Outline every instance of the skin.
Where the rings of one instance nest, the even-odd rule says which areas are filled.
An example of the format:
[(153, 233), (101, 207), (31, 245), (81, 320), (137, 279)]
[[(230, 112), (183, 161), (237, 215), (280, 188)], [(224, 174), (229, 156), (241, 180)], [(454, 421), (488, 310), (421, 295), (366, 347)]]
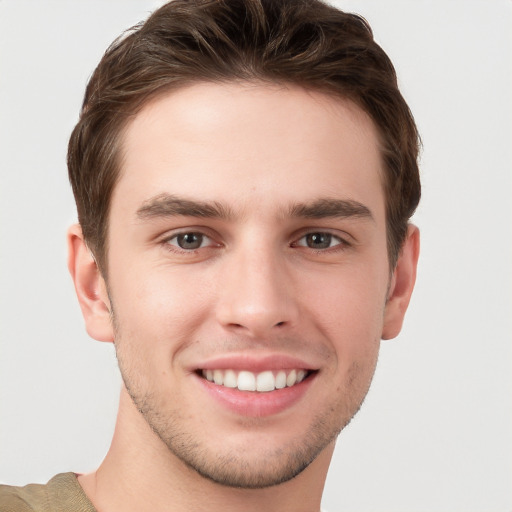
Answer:
[[(124, 383), (112, 447), (98, 471), (78, 479), (99, 511), (264, 510), (317, 511), (320, 506), (321, 495), (336, 437), (361, 406), (374, 372), (381, 339), (398, 335), (414, 284), (419, 245), (419, 232), (412, 225), (395, 270), (390, 274), (387, 254), (383, 174), (377, 134), (371, 119), (352, 103), (297, 87), (257, 84), (198, 84), (158, 97), (141, 110), (124, 132), (122, 174), (113, 194), (109, 221), (108, 284), (104, 281), (76, 225), (69, 230), (69, 264), (89, 334), (97, 340), (114, 342)], [(211, 360), (224, 356), (253, 360), (291, 356), (305, 362), (314, 372), (299, 400), (275, 414), (259, 416), (239, 414), (212, 399), (195, 371)], [(199, 215), (190, 209), (190, 201), (217, 211)], [(201, 242), (197, 248), (180, 248), (184, 235)]]

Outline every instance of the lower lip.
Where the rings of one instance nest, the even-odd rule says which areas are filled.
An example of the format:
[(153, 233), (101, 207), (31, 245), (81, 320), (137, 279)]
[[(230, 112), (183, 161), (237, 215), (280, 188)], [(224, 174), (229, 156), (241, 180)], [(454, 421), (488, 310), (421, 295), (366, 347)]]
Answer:
[(236, 388), (230, 388), (215, 384), (197, 375), (195, 376), (204, 389), (216, 400), (222, 405), (236, 414), (249, 417), (262, 417), (275, 415), (288, 409), (300, 400), (305, 394), (311, 385), (317, 374), (313, 374), (301, 382), (293, 386), (268, 392), (255, 392), (241, 391)]

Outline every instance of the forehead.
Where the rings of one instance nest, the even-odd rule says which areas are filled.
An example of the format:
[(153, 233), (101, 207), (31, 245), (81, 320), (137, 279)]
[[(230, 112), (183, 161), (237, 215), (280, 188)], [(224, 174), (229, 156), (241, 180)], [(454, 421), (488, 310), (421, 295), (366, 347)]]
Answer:
[(351, 101), (294, 86), (284, 85), (200, 83), (162, 95), (148, 103), (127, 126), (123, 136), (121, 175), (112, 200), (112, 207), (123, 209), (124, 215), (138, 208), (143, 201), (162, 193), (173, 194), (200, 200), (226, 202), (234, 209), (243, 209), (250, 203), (265, 211), (279, 203), (302, 202), (319, 197), (340, 197), (374, 203), (373, 209), (383, 210), (382, 173), (377, 131), (369, 116)]

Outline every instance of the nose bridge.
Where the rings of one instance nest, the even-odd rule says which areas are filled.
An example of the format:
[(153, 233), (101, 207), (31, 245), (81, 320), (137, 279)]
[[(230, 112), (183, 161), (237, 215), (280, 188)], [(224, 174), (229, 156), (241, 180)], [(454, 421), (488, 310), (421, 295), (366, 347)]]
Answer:
[(243, 330), (245, 334), (261, 337), (267, 335), (272, 330), (295, 324), (298, 312), (296, 303), (292, 291), (292, 284), (288, 278), (286, 259), (282, 253), (276, 249), (270, 241), (261, 241), (256, 246), (252, 244), (242, 245), (236, 248), (225, 262), (224, 277), (221, 287), (217, 311), (218, 320), (226, 328)]

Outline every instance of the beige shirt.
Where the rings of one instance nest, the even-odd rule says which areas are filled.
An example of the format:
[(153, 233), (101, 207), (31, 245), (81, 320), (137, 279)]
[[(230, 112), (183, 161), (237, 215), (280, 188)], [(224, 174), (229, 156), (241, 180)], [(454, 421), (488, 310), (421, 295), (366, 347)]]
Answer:
[(79, 484), (75, 474), (73, 473), (63, 473), (55, 476), (45, 485), (41, 484), (30, 484), (23, 487), (19, 487), (4, 485), (0, 485), (0, 512), (96, 512), (94, 507), (87, 497)]
[[(46, 484), (30, 484), (23, 487), (19, 487), (4, 485), (0, 485), (0, 512), (97, 512), (94, 507), (85, 494), (78, 482), (75, 473), (63, 473), (55, 476)], [(323, 508), (320, 512), (326, 512)]]

